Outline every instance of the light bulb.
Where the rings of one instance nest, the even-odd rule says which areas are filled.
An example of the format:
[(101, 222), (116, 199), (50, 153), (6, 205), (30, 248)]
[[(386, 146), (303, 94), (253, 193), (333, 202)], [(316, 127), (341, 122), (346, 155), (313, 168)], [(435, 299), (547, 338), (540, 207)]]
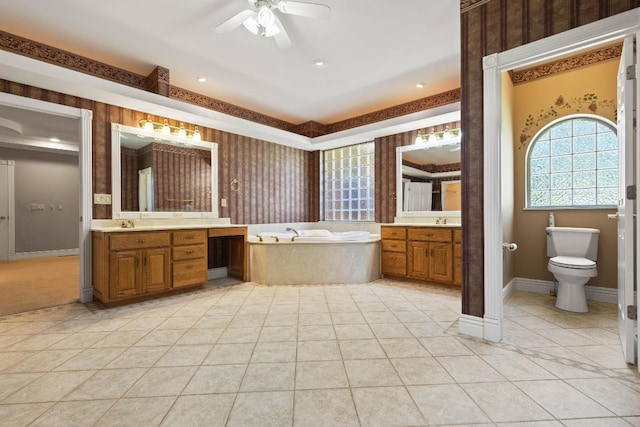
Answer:
[(201, 141), (201, 135), (199, 131), (198, 126), (195, 126), (193, 134), (193, 140), (200, 141)]
[(170, 135), (171, 131), (170, 126), (169, 128), (168, 120), (165, 119), (164, 122), (161, 132), (162, 134), (166, 135)]
[(180, 123), (180, 128), (178, 132), (178, 137), (182, 138), (186, 138), (187, 134), (186, 130), (183, 123)]
[(150, 116), (148, 116), (146, 121), (143, 127), (143, 129), (149, 131), (153, 131), (154, 129), (153, 123)]

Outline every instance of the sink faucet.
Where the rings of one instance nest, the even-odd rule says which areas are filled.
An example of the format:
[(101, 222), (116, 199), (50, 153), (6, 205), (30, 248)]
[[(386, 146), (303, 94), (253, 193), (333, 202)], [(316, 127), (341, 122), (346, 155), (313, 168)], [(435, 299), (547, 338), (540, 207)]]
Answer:
[(293, 228), (287, 226), (286, 231), (293, 231), (295, 234), (295, 236), (292, 236), (291, 240), (292, 242), (294, 241), (296, 237), (300, 237), (299, 233)]

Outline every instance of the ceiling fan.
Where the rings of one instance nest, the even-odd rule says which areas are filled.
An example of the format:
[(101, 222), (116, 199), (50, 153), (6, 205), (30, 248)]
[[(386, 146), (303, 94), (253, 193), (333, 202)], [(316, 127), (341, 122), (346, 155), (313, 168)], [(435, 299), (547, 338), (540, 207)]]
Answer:
[(275, 13), (276, 10), (286, 14), (315, 18), (325, 19), (330, 17), (331, 11), (329, 7), (322, 4), (308, 3), (296, 1), (284, 0), (248, 0), (251, 7), (238, 13), (216, 27), (215, 31), (218, 33), (227, 33), (238, 27), (242, 24), (251, 33), (265, 37), (273, 37), (280, 48), (287, 48), (291, 46), (291, 41), (279, 18)]

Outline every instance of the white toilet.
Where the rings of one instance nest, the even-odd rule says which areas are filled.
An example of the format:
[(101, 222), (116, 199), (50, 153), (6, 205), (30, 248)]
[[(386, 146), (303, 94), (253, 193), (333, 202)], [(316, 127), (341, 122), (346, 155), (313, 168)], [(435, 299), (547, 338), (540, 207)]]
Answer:
[(547, 254), (550, 258), (548, 265), (548, 270), (553, 273), (558, 283), (556, 307), (563, 310), (575, 312), (588, 312), (584, 286), (591, 277), (597, 276), (596, 264), (599, 230), (591, 228), (547, 227)]

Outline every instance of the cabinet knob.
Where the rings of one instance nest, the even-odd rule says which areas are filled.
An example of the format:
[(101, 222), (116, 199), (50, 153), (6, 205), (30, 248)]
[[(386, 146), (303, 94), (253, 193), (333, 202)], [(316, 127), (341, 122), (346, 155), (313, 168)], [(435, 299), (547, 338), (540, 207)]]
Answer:
[(186, 251), (186, 254), (192, 254), (195, 252), (193, 250), (190, 250)]
[(145, 241), (145, 239), (137, 239), (137, 243), (144, 243)]

